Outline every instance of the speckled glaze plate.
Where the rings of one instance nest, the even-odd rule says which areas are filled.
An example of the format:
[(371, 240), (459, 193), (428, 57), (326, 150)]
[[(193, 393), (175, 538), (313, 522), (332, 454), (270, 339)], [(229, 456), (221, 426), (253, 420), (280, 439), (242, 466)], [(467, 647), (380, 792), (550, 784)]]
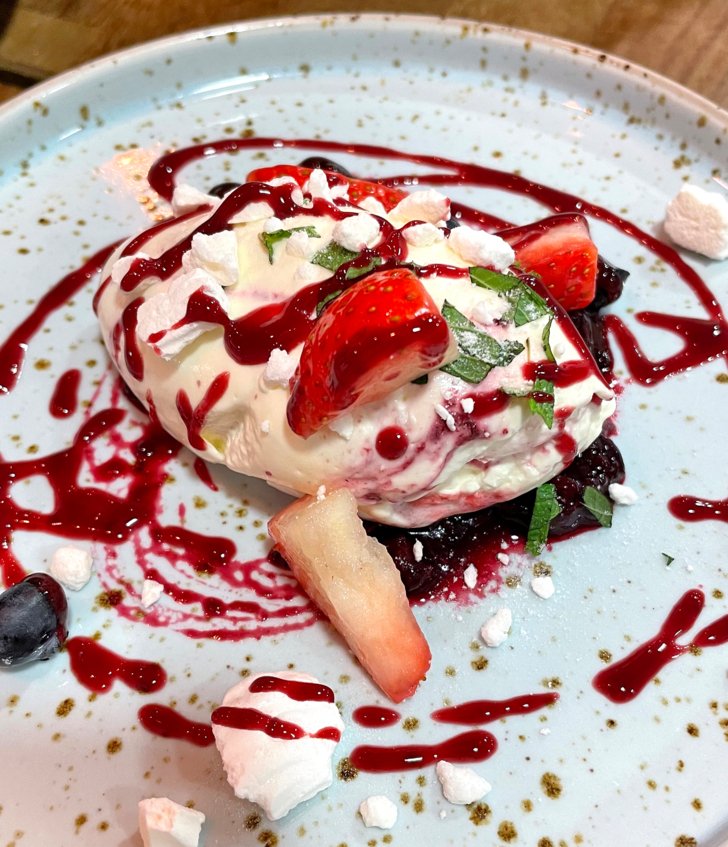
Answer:
[[(92, 529), (52, 529), (54, 478), (68, 511), (74, 511), (79, 486), (126, 498), (128, 470), (144, 419), (120, 393), (100, 342), (91, 306), (95, 278), (32, 326), (51, 287), (102, 247), (141, 229), (165, 209), (140, 179), (149, 163), (165, 150), (210, 140), (254, 135), (384, 145), (412, 154), (438, 155), (512, 171), (611, 210), (658, 238), (666, 202), (687, 179), (709, 189), (726, 172), (727, 114), (662, 78), (583, 48), (526, 33), (463, 22), (411, 17), (360, 16), (268, 20), (191, 33), (111, 56), (40, 86), (0, 109), (0, 211), (4, 269), (0, 285), (0, 342), (27, 321), (15, 349), (22, 371), (13, 388), (5, 365), (0, 408), (4, 576), (47, 568), (51, 552), (66, 540), (93, 550), (97, 569), (89, 585), (69, 598), (72, 636), (93, 636), (118, 655), (162, 663), (167, 685), (142, 695), (118, 680), (96, 695), (76, 680), (66, 651), (51, 661), (0, 673), (0, 846), (127, 847), (141, 843), (135, 829), (138, 800), (165, 795), (206, 812), (203, 845), (465, 845), (719, 845), (728, 833), (728, 684), (728, 647), (689, 651), (671, 663), (633, 701), (617, 706), (592, 687), (594, 675), (655, 635), (684, 592), (700, 587), (707, 597), (696, 630), (727, 613), (726, 523), (702, 506), (703, 521), (679, 521), (667, 506), (679, 494), (717, 501), (728, 496), (724, 456), (728, 402), (725, 360), (714, 359), (650, 386), (640, 384), (616, 353), (621, 386), (617, 439), (639, 502), (616, 510), (614, 526), (557, 544), (542, 557), (552, 569), (557, 593), (546, 602), (529, 591), (531, 562), (513, 557), (497, 595), (478, 586), (468, 600), (427, 602), (415, 611), (434, 650), (432, 670), (393, 728), (363, 729), (350, 720), (356, 706), (385, 702), (333, 632), (289, 586), (290, 600), (279, 599), (282, 578), (257, 560), (268, 552), (264, 521), (287, 499), (256, 482), (211, 467), (212, 488), (184, 450), (163, 465), (168, 481), (154, 506), (158, 526), (186, 528), (160, 560), (144, 526), (122, 538), (92, 538)], [(434, 723), (428, 716), (443, 704), (556, 690), (561, 697), (553, 708), (489, 724), (499, 750), (475, 768), (494, 785), (483, 806), (459, 808), (445, 802), (433, 769), (336, 779), (330, 788), (274, 825), (257, 819), (251, 805), (233, 798), (214, 748), (152, 735), (139, 724), (139, 708), (158, 703), (203, 724), (228, 688), (247, 673), (292, 667), (315, 674), (335, 689), (347, 727), (334, 761), (340, 762), (357, 744), (436, 743), (465, 729)], [(596, 218), (591, 229), (603, 255), (633, 273), (623, 297), (613, 308), (653, 360), (679, 351), (681, 338), (636, 319), (644, 309), (706, 320), (708, 307), (668, 264), (634, 238)], [(143, 573), (153, 567), (199, 598), (254, 599), (263, 611), (215, 617), (168, 594), (148, 613), (138, 603)], [(184, 180), (203, 188), (243, 174), (257, 163), (300, 159), (304, 153), (264, 147), (204, 160), (185, 171)], [(85, 422), (106, 408), (124, 409), (126, 417), (82, 451), (85, 465), (67, 475), (37, 460), (69, 449)], [(524, 223), (548, 212), (534, 200), (510, 193), (448, 186), (455, 198)], [(190, 539), (203, 535), (227, 540), (229, 579), (188, 568)], [(356, 812), (360, 801), (372, 793), (389, 795), (399, 806), (399, 821), (390, 833), (365, 829)], [(478, 630), (488, 615), (505, 603), (514, 611), (511, 638), (496, 651), (478, 644)], [(427, 171), (427, 167), (343, 154), (337, 157), (364, 176)], [(727, 267), (684, 253), (685, 260), (725, 304)], [(71, 413), (56, 418), (48, 411), (64, 373), (80, 371), (77, 393), (64, 383)]]

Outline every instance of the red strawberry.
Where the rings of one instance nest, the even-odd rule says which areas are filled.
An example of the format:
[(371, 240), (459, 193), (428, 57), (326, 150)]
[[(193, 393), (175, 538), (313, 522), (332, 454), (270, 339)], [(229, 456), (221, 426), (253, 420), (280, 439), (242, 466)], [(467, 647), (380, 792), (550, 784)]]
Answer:
[(379, 399), (419, 376), (439, 366), (446, 359), (451, 341), (447, 323), (424, 287), (411, 270), (398, 268), (373, 273), (357, 282), (327, 306), (304, 344), (298, 369), (292, 380), (292, 390), (287, 409), (288, 422), (292, 430), (305, 439), (350, 408)]
[(356, 500), (347, 489), (339, 489), (329, 493), (322, 499), (308, 496), (294, 502), (271, 519), (268, 530), (304, 590), (325, 614), (381, 689), (396, 703), (412, 695), (429, 668), (431, 655), (427, 642), (410, 608), (399, 573), (386, 547), (367, 535), (357, 512)]
[[(357, 205), (366, 197), (371, 196), (381, 202), (387, 212), (395, 206), (408, 194), (404, 191), (381, 184), (347, 177), (333, 171), (326, 171), (330, 184), (349, 183), (349, 199), (352, 204)], [(267, 182), (273, 179), (286, 176), (291, 177), (302, 187), (309, 178), (312, 169), (293, 165), (279, 165), (252, 170), (248, 175), (246, 182), (256, 181)]]
[(497, 233), (513, 247), (517, 261), (525, 271), (540, 275), (542, 282), (565, 310), (583, 309), (595, 298), (598, 250), (590, 237), (587, 221), (581, 214), (564, 213), (525, 226), (508, 229)]

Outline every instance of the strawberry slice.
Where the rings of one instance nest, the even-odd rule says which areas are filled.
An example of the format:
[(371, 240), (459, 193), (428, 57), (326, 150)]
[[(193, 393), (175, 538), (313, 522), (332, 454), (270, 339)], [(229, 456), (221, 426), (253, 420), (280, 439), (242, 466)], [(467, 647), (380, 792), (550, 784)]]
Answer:
[(412, 695), (429, 668), (431, 659), (430, 649), (409, 605), (399, 573), (385, 546), (367, 535), (357, 512), (356, 499), (347, 489), (336, 489), (320, 500), (310, 496), (299, 499), (272, 518), (269, 523), (269, 532), (304, 590), (326, 615), (382, 691), (397, 703)]
[(556, 215), (525, 226), (504, 230), (497, 233), (513, 247), (517, 261), (525, 271), (540, 275), (542, 282), (565, 310), (583, 309), (595, 298), (596, 286), (598, 249), (590, 237), (587, 221), (582, 215), (569, 213)]
[[(396, 206), (408, 194), (404, 191), (381, 184), (347, 177), (333, 171), (325, 171), (330, 185), (336, 185), (342, 183), (348, 183), (349, 200), (354, 205), (359, 205), (365, 197), (373, 197), (381, 202), (387, 212)], [(254, 181), (267, 182), (274, 179), (286, 176), (293, 178), (301, 188), (308, 179), (312, 169), (294, 165), (278, 165), (253, 170), (248, 175), (246, 181), (250, 182)]]
[(291, 383), (291, 395), (287, 408), (288, 423), (295, 433), (306, 438), (350, 408), (377, 400), (443, 363), (450, 349), (451, 337), (446, 321), (424, 287), (413, 272), (403, 267), (372, 273), (354, 284), (326, 307), (304, 344), (299, 365)]

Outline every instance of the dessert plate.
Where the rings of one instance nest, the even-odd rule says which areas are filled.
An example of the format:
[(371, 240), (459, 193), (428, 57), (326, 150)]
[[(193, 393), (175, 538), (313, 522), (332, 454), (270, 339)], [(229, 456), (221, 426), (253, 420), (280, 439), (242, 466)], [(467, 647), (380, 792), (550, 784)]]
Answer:
[[(1, 672), (0, 844), (137, 845), (136, 808), (141, 797), (168, 796), (207, 814), (203, 845), (323, 845), (463, 843), (716, 845), (728, 834), (725, 781), (728, 759), (728, 646), (695, 634), (728, 613), (725, 549), (728, 484), (723, 458), (728, 402), (726, 324), (710, 293), (726, 303), (726, 266), (658, 246), (665, 204), (686, 180), (720, 191), (728, 136), (727, 114), (665, 79), (586, 49), (533, 34), (453, 20), (389, 16), (267, 19), (187, 34), (119, 53), (47, 82), (1, 108), (0, 191), (4, 268), (0, 291), (1, 565), (6, 585), (26, 572), (47, 569), (52, 551), (67, 541), (94, 551), (95, 575), (70, 601), (70, 647), (51, 661)], [(392, 727), (365, 728), (351, 718), (357, 706), (388, 704), (286, 575), (267, 562), (266, 521), (287, 498), (151, 437), (146, 419), (120, 390), (100, 343), (91, 303), (103, 249), (167, 213), (142, 178), (151, 162), (168, 149), (243, 138), (250, 146), (224, 155), (199, 155), (181, 173), (182, 180), (204, 189), (263, 164), (327, 154), (364, 177), (453, 175), (452, 160), (495, 168), (585, 199), (601, 254), (632, 273), (611, 327), (621, 388), (616, 435), (638, 503), (616, 509), (613, 529), (585, 533), (543, 551), (557, 591), (545, 601), (529, 590), (534, 562), (516, 555), (472, 591), (453, 582), (453, 596), (419, 603), (416, 612), (434, 652), (432, 670)], [(334, 759), (338, 771), (331, 788), (274, 824), (261, 819), (253, 806), (232, 797), (214, 747), (206, 745), (210, 711), (242, 674), (290, 668), (312, 673), (334, 689), (347, 727)], [(533, 701), (546, 692), (560, 695), (552, 706), (489, 723), (498, 751), (475, 767), (494, 787), (481, 804), (459, 808), (444, 801), (433, 767), (355, 775), (345, 760), (357, 745), (436, 745), (472, 729), (432, 721), (432, 710), (476, 699)], [(671, 660), (635, 698), (616, 704), (593, 686), (594, 676), (654, 637), (683, 595), (700, 590), (706, 607), (681, 637), (665, 630)], [(451, 178), (438, 181), (456, 199), (517, 223), (548, 214), (535, 189), (479, 188)], [(356, 808), (370, 794), (386, 794), (399, 805), (399, 819), (391, 833), (365, 829)], [(499, 649), (485, 649), (477, 635), (486, 618), (505, 604), (514, 612), (511, 636)], [(143, 574), (155, 574), (168, 588), (154, 608), (141, 608)], [(646, 311), (685, 318), (643, 318)]]

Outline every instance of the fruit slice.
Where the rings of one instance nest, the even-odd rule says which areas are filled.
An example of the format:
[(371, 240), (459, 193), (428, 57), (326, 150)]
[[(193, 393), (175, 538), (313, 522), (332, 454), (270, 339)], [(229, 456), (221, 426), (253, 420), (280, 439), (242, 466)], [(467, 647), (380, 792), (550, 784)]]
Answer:
[(447, 323), (422, 284), (409, 269), (399, 268), (373, 273), (357, 282), (326, 307), (304, 344), (299, 365), (293, 378), (287, 412), (289, 425), (298, 435), (307, 438), (348, 409), (379, 399), (443, 363), (451, 347), (451, 338)]
[(595, 298), (598, 250), (590, 237), (587, 221), (581, 214), (569, 214), (556, 215), (525, 226), (509, 229), (496, 233), (513, 247), (517, 261), (525, 271), (540, 275), (542, 282), (565, 310), (583, 309)]
[(412, 695), (429, 668), (431, 657), (430, 649), (412, 613), (396, 566), (384, 546), (368, 536), (358, 515), (355, 497), (346, 489), (336, 489), (320, 500), (310, 496), (299, 499), (272, 518), (268, 526), (270, 534), (305, 591), (326, 615), (379, 687), (397, 703)]
[[(396, 206), (403, 198), (407, 196), (407, 192), (381, 184), (352, 178), (333, 171), (325, 171), (331, 184), (349, 183), (348, 193), (351, 204), (358, 205), (366, 197), (373, 197), (381, 203), (387, 212)], [(301, 188), (308, 179), (312, 169), (294, 165), (278, 165), (253, 170), (248, 175), (246, 181), (270, 182), (270, 180), (286, 176), (293, 178)]]

